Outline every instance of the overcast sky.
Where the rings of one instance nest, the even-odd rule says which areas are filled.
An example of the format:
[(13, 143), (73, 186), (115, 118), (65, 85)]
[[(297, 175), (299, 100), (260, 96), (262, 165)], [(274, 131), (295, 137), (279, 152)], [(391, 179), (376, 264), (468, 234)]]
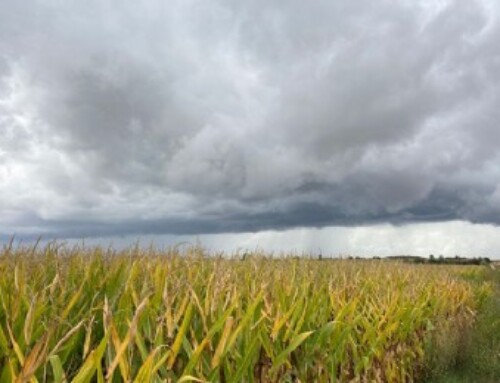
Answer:
[[(332, 251), (413, 253), (423, 251), (476, 253), (478, 246), (492, 257), (498, 248), (500, 209), (500, 4), (493, 0), (445, 0), (231, 1), (227, 0), (131, 1), (2, 0), (0, 16), (0, 237), (18, 236), (136, 238), (193, 238), (197, 235), (222, 248), (232, 241), (278, 249), (322, 247)], [(481, 238), (481, 245), (465, 238)]]

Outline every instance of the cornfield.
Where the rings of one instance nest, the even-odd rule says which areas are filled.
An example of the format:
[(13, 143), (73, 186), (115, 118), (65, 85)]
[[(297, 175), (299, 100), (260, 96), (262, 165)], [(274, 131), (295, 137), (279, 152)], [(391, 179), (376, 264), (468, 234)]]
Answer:
[(99, 248), (72, 248), (50, 245), (44, 248), (5, 248), (0, 253), (0, 382), (333, 382), (409, 382), (422, 380), (434, 356), (460, 342), (460, 337), (473, 323), (477, 304), (490, 293), (488, 285), (471, 283), (460, 275), (465, 269), (468, 274), (480, 273), (479, 268), (471, 267), (416, 265), (382, 261), (317, 260), (297, 257), (270, 257), (263, 254), (252, 254), (245, 257), (207, 256), (198, 248), (183, 251), (130, 248), (122, 251)]

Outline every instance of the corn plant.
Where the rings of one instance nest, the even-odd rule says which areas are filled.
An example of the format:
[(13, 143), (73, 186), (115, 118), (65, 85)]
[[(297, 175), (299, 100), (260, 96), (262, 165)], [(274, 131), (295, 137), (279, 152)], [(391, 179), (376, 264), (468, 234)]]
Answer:
[[(119, 252), (112, 249), (68, 247), (51, 244), (42, 249), (6, 247), (0, 254), (0, 382), (311, 382), (354, 382), (358, 381), (411, 382), (421, 378), (429, 362), (426, 344), (439, 344), (434, 340), (459, 335), (450, 328), (450, 324), (460, 323), (464, 331), (473, 323), (478, 302), (490, 293), (488, 285), (470, 283), (459, 275), (465, 269), (450, 266), (412, 265), (382, 261), (317, 260), (287, 257), (274, 258), (263, 254), (252, 254), (244, 258), (220, 255), (208, 256), (198, 247), (184, 251), (131, 248)], [(467, 273), (475, 273), (475, 267), (470, 266)]]

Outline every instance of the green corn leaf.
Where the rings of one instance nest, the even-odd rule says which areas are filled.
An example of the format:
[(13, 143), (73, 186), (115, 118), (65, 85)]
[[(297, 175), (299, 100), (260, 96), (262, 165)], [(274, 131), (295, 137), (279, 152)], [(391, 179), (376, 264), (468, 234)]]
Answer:
[(97, 370), (101, 373), (97, 375), (102, 377), (101, 361), (107, 346), (107, 337), (104, 337), (101, 341), (97, 348), (92, 351), (87, 358), (79, 370), (76, 376), (73, 378), (72, 383), (90, 383)]
[(49, 357), (49, 361), (52, 367), (54, 378), (54, 383), (66, 383), (67, 379), (65, 374), (63, 368), (60, 358), (56, 355), (52, 355)]
[(310, 336), (315, 332), (309, 331), (300, 334), (294, 337), (291, 341), (289, 345), (278, 355), (273, 363), (272, 370), (275, 371), (282, 365), (287, 361), (291, 353), (295, 350)]

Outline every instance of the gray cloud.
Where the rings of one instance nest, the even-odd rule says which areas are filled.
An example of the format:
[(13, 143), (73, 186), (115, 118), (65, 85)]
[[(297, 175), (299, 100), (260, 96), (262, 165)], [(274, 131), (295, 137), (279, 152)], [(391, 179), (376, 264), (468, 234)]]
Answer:
[(222, 0), (165, 2), (39, 1), (20, 2), (8, 0), (0, 17), (0, 228), (2, 234), (77, 236), (92, 235), (231, 232), (389, 222), (399, 224), (420, 221), (468, 220), (472, 222), (500, 223), (499, 111), (500, 93), (499, 6), (490, 0), (425, 2), (383, 1), (376, 4), (361, 0), (333, 2), (234, 2)]

